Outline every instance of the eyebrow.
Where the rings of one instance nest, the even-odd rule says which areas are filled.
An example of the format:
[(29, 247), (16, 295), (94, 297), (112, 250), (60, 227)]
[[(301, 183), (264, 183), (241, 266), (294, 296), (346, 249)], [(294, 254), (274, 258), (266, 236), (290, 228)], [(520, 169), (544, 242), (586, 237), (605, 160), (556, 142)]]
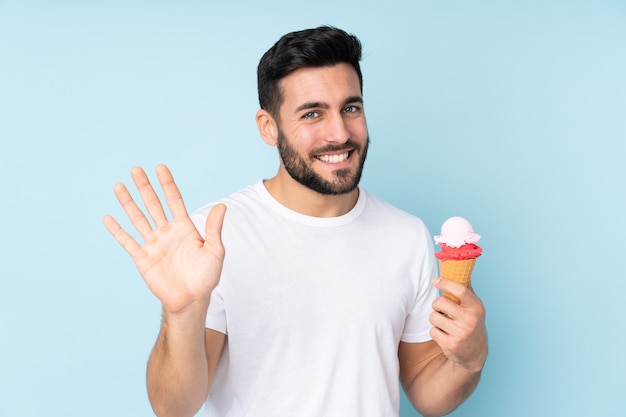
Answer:
[[(306, 102), (296, 108), (295, 113), (305, 110), (317, 108), (327, 109), (330, 107), (327, 103), (321, 102)], [(346, 105), (352, 103), (363, 103), (363, 98), (359, 96), (351, 96), (346, 99), (341, 105)]]

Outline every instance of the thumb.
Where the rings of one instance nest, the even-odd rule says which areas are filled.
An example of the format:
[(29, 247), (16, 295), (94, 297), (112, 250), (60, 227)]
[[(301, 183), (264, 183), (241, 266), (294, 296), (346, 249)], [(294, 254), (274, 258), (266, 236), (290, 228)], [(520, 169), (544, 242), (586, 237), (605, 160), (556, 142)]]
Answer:
[(207, 217), (205, 225), (205, 241), (214, 242), (219, 242), (221, 245), (221, 236), (222, 228), (226, 210), (226, 206), (223, 204), (216, 204), (210, 211)]

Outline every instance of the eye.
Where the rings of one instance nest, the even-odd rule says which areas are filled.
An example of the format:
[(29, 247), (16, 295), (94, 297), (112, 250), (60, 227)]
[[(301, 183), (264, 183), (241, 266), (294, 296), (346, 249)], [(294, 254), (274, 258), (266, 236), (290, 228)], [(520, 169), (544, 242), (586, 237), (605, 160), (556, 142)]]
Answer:
[(302, 116), (302, 118), (307, 119), (313, 119), (318, 117), (319, 115), (319, 113), (315, 111), (311, 111), (306, 113)]
[(343, 113), (356, 113), (360, 111), (360, 109), (358, 106), (352, 105), (353, 106), (348, 106), (343, 109)]

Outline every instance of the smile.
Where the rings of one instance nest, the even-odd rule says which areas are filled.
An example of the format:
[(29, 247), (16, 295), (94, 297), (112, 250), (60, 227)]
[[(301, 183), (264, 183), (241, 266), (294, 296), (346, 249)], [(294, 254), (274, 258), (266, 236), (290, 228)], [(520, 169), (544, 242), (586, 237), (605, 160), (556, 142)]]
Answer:
[(322, 155), (315, 157), (319, 160), (326, 163), (337, 163), (342, 162), (348, 159), (350, 152), (345, 152), (341, 154), (331, 155)]

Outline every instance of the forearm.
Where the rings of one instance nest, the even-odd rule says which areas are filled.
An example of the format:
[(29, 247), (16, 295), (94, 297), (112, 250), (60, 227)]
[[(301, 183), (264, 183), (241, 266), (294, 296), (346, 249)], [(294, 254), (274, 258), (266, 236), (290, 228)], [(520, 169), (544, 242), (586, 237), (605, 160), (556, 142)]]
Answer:
[(469, 371), (448, 359), (443, 354), (439, 354), (422, 370), (410, 384), (404, 386), (407, 396), (416, 409), (425, 417), (443, 416), (451, 412), (467, 399), (477, 386), (480, 379), (481, 370)]
[(147, 369), (147, 385), (150, 402), (157, 416), (162, 417), (174, 416), (178, 417), (193, 416), (201, 406), (209, 390), (209, 379), (206, 354), (204, 321), (206, 310), (202, 311), (202, 306), (180, 314), (172, 315), (164, 312), (160, 332), (149, 359)]

